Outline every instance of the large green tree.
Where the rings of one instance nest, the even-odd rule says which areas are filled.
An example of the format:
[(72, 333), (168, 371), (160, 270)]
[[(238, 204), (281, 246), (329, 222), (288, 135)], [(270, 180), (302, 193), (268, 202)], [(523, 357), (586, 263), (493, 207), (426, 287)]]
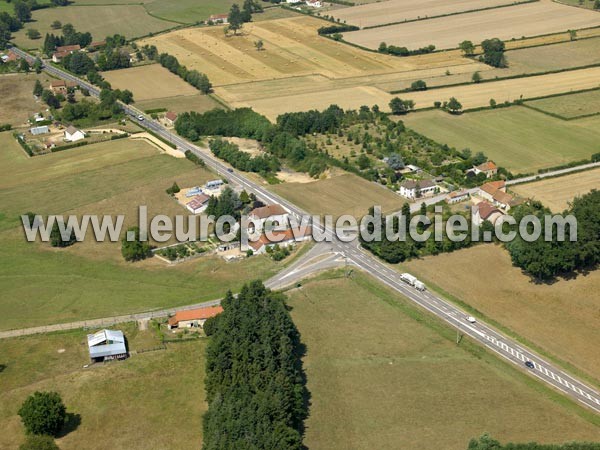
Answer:
[(16, 18), (21, 22), (26, 22), (31, 20), (31, 11), (30, 6), (25, 2), (20, 0), (16, 0), (13, 5)]
[(236, 32), (242, 28), (244, 22), (244, 18), (242, 12), (237, 4), (232, 4), (228, 17), (228, 24), (229, 22), (228, 28), (234, 32), (234, 34), (238, 34)]
[(18, 413), (21, 418), (26, 431), (31, 434), (56, 436), (64, 425), (66, 417), (66, 408), (59, 394), (55, 392), (41, 392), (37, 391), (27, 398), (19, 410)]
[(483, 41), (481, 45), (483, 52), (482, 60), (487, 64), (494, 67), (502, 68), (507, 66), (505, 56), (504, 57), (505, 46), (504, 42), (497, 38), (489, 39)]
[[(122, 240), (122, 245), (121, 249), (122, 255), (126, 261), (138, 261), (147, 258), (151, 253), (151, 248), (149, 242), (141, 240), (139, 227), (130, 227), (125, 234)], [(130, 239), (131, 236), (134, 239)]]

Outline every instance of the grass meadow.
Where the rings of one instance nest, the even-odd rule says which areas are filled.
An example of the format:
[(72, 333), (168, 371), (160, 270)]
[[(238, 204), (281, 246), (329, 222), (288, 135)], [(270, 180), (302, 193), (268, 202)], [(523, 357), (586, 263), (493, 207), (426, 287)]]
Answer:
[(136, 101), (135, 106), (142, 110), (149, 110), (163, 108), (176, 113), (180, 113), (194, 111), (202, 113), (217, 108), (223, 108), (223, 106), (209, 95), (204, 95), (199, 93), (194, 95), (165, 97), (148, 100)]
[(47, 88), (52, 79), (47, 75), (43, 73), (37, 76), (34, 72), (29, 74), (8, 74), (0, 75), (0, 94), (4, 100), (0, 112), (0, 124), (10, 123), (13, 127), (22, 126), (28, 126), (28, 118), (36, 113), (46, 109), (46, 105), (39, 101), (34, 100), (33, 89), (37, 79)]
[(440, 111), (429, 111), (410, 114), (403, 119), (407, 126), (441, 143), (445, 143), (458, 149), (469, 148), (475, 153), (481, 151), (498, 164), (515, 173), (529, 173), (543, 168), (561, 165), (569, 162), (588, 158), (599, 149), (597, 145), (600, 135), (600, 118), (592, 118), (584, 124), (578, 124), (572, 121), (564, 121), (527, 108), (515, 106), (508, 108), (468, 113), (456, 117)]
[(537, 284), (517, 268), (512, 266), (509, 254), (498, 246), (486, 244), (448, 254), (443, 254), (405, 263), (400, 270), (413, 273), (431, 287), (435, 285), (449, 295), (472, 308), (473, 312), (487, 317), (533, 344), (548, 354), (558, 358), (599, 384), (600, 361), (597, 357), (597, 350), (600, 343), (600, 336), (596, 329), (600, 299), (598, 288), (600, 281), (600, 272), (594, 271), (580, 275), (573, 279), (561, 279), (551, 284)]
[[(580, 93), (542, 99), (530, 101), (525, 103), (526, 105), (545, 112), (558, 115), (567, 119), (573, 119), (584, 116), (588, 116), (596, 114), (600, 114), (600, 89), (593, 91)], [(573, 124), (577, 124), (581, 122), (573, 122)]]
[(380, 285), (361, 273), (355, 273), (352, 278), (324, 279), (307, 283), (300, 289), (289, 291), (291, 314), (307, 347), (304, 363), (311, 399), (310, 415), (306, 423), (305, 445), (314, 449), (365, 449), (370, 448), (415, 450), (424, 448), (424, 442), (435, 442), (434, 448), (448, 450), (465, 450), (470, 439), (486, 431), (502, 441), (562, 442), (572, 440), (594, 440), (600, 428), (585, 419), (594, 420), (591, 415), (485, 350), (467, 340), (456, 346), (454, 330), (416, 307), (408, 300)]
[[(89, 361), (85, 330), (74, 331), (0, 340), (0, 351), (2, 355), (0, 418), (3, 423), (3, 432), (0, 436), (0, 448), (17, 448), (24, 440), (24, 430), (17, 412), (24, 399), (36, 390), (52, 390), (60, 393), (73, 423), (56, 441), (62, 450), (88, 449), (99, 450), (119, 448), (136, 449), (183, 448), (200, 447), (202, 436), (202, 416), (207, 407), (204, 398), (205, 340), (200, 340), (168, 344), (166, 349), (132, 355), (129, 359), (83, 368)], [(136, 324), (130, 323), (113, 327), (123, 330), (127, 338), (129, 350), (135, 352), (159, 347), (160, 343), (153, 330), (138, 331)]]
[(19, 215), (28, 211), (43, 214), (125, 214), (124, 227), (137, 223), (137, 205), (147, 205), (149, 218), (158, 213), (169, 215), (186, 214), (185, 210), (163, 192), (176, 180), (182, 187), (199, 185), (215, 176), (184, 159), (177, 159), (163, 154), (143, 141), (122, 140), (87, 146), (39, 157), (27, 158), (10, 133), (0, 133), (0, 238), (0, 284), (3, 294), (0, 300), (0, 330), (116, 315), (187, 304), (213, 299), (222, 294), (223, 285), (236, 290), (248, 279), (265, 278), (281, 268), (281, 263), (275, 263), (265, 257), (257, 257), (241, 262), (225, 263), (221, 258), (206, 256), (170, 268), (156, 258), (133, 264), (125, 262), (120, 255), (120, 243), (96, 243), (91, 237), (66, 249), (56, 249), (43, 242), (27, 243), (20, 228)]

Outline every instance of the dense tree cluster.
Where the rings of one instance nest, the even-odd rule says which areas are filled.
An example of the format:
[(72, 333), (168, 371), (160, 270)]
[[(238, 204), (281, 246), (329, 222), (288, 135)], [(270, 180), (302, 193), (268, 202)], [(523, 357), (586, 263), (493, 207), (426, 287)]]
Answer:
[(355, 31), (359, 30), (360, 28), (356, 26), (348, 24), (338, 24), (334, 25), (330, 25), (321, 27), (317, 30), (319, 35), (327, 35), (346, 32)]
[(503, 68), (507, 66), (505, 56), (504, 57), (505, 46), (504, 42), (497, 38), (487, 39), (482, 42), (481, 45), (483, 51), (483, 55), (481, 56), (481, 60), (485, 63), (493, 67)]
[(66, 417), (66, 408), (59, 394), (55, 392), (42, 392), (36, 391), (25, 400), (18, 413), (22, 420), (24, 426), (28, 433), (36, 435), (45, 435), (56, 436), (64, 425)]
[(323, 111), (313, 110), (303, 112), (285, 113), (277, 117), (277, 124), (280, 131), (287, 132), (297, 135), (303, 135), (309, 133), (329, 133), (337, 131), (340, 127), (344, 118), (344, 110), (336, 105), (332, 105)]
[(244, 286), (236, 299), (229, 291), (222, 303), (224, 310), (210, 326), (212, 335), (208, 344), (206, 363), (206, 396), (209, 406), (203, 421), (203, 449), (208, 450), (230, 448), (267, 448), (287, 450), (302, 448), (301, 432), (307, 413), (307, 393), (300, 358), (300, 337), (285, 305), (283, 294), (268, 291), (261, 282), (257, 281)]
[[(593, 267), (600, 264), (600, 191), (594, 190), (581, 197), (575, 199), (569, 209), (565, 213), (573, 215), (577, 220), (577, 242), (571, 242), (567, 240), (560, 242), (556, 237), (556, 229), (553, 230), (553, 240), (547, 241), (542, 238), (528, 243), (518, 233), (516, 239), (506, 244), (513, 263), (535, 278), (547, 280), (562, 274)], [(544, 215), (551, 213), (536, 202), (530, 206), (520, 207), (514, 215), (518, 223), (524, 215), (533, 214), (540, 218), (542, 230), (546, 229)], [(568, 229), (565, 233), (568, 237)]]
[(206, 215), (212, 215), (216, 217), (227, 216), (231, 216), (237, 219), (239, 219), (241, 212), (245, 205), (235, 191), (228, 186), (224, 188), (219, 197), (212, 196), (208, 204), (206, 211)]
[(191, 112), (179, 114), (175, 124), (175, 128), (178, 134), (194, 141), (201, 136), (213, 136), (236, 137), (250, 138), (259, 140), (263, 140), (267, 131), (272, 128), (272, 124), (263, 116), (254, 112), (249, 108), (241, 108), (233, 110), (216, 109), (203, 113)]
[(469, 443), (467, 450), (600, 450), (600, 443), (583, 443), (574, 442), (563, 444), (539, 444), (535, 442), (519, 444), (510, 443), (503, 445), (498, 441), (494, 439), (487, 434), (483, 434), (479, 439), (472, 439)]
[(73, 52), (63, 58), (61, 62), (64, 68), (75, 74), (80, 75), (84, 75), (91, 71), (95, 71), (96, 69), (94, 61), (85, 53), (81, 52)]
[(210, 142), (210, 148), (213, 154), (219, 158), (229, 163), (235, 168), (247, 172), (252, 172), (265, 174), (271, 172), (277, 172), (280, 168), (280, 164), (276, 157), (268, 154), (253, 156), (246, 152), (240, 150), (238, 145), (229, 142), (221, 139), (215, 139)]
[[(150, 244), (146, 241), (142, 241), (140, 235), (140, 231), (138, 227), (130, 227), (125, 234), (122, 239), (121, 253), (126, 261), (137, 261), (145, 259), (151, 255), (151, 249)], [(132, 233), (134, 238), (135, 239), (129, 240), (127, 235)]]
[[(188, 70), (186, 66), (182, 65), (178, 62), (177, 58), (166, 53), (156, 56), (158, 62), (164, 67), (184, 80), (205, 94), (209, 93), (212, 89), (212, 85), (206, 75), (195, 70)], [(155, 55), (151, 47), (147, 47), (146, 55)]]
[(378, 48), (379, 53), (389, 54), (395, 56), (407, 56), (425, 54), (434, 52), (436, 47), (433, 45), (426, 46), (418, 49), (412, 50), (407, 49), (409, 48), (391, 45), (387, 45), (385, 42), (381, 42)]
[(7, 12), (0, 12), (0, 49), (4, 49), (11, 37), (11, 33), (17, 31), (22, 28), (22, 22), (14, 16), (11, 15)]

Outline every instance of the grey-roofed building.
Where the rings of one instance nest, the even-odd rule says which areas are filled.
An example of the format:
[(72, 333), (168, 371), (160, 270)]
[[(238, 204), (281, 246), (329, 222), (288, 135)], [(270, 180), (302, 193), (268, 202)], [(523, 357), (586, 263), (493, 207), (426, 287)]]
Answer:
[(47, 125), (42, 126), (34, 127), (30, 129), (30, 133), (33, 135), (38, 135), (42, 134), (49, 133), (49, 129)]
[(90, 355), (91, 360), (95, 362), (99, 362), (112, 359), (122, 359), (127, 357), (127, 352), (125, 338), (122, 331), (105, 329), (93, 334), (87, 336)]

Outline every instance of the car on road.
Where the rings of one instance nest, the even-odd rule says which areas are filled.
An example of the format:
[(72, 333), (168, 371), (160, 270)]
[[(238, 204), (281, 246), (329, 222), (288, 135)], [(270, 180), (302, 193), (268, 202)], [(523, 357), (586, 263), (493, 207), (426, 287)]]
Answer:
[(471, 316), (467, 316), (465, 319), (469, 322), (472, 323), (476, 323), (476, 319), (475, 318)]
[(227, 168), (227, 172), (232, 173), (233, 173), (233, 169), (231, 168)]
[(144, 121), (144, 116), (142, 115), (138, 115), (137, 119), (140, 121)]
[(535, 366), (533, 362), (531, 361), (526, 361), (525, 363), (526, 367), (530, 368), (531, 369), (535, 369)]

